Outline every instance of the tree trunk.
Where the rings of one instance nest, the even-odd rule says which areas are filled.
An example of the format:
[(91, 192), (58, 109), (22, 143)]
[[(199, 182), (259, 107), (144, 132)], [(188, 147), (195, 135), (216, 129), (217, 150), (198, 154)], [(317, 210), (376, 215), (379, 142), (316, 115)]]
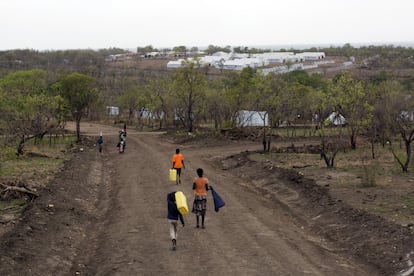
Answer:
[(17, 147), (17, 154), (18, 156), (23, 155), (24, 151), (25, 138), (24, 134), (21, 138)]
[(326, 153), (322, 152), (321, 155), (321, 156), (324, 160), (327, 167), (329, 168), (333, 168), (334, 166), (334, 160), (335, 156), (333, 155), (330, 157), (328, 157)]
[(321, 159), (323, 159), (324, 160), (327, 167), (329, 168), (333, 168), (334, 166), (334, 162), (336, 155), (339, 150), (340, 149), (335, 149), (330, 155), (329, 157), (327, 153), (328, 151), (328, 150), (324, 142), (322, 142), (322, 147), (320, 155), (321, 155)]
[(77, 142), (80, 142), (81, 138), (80, 137), (80, 118), (76, 118), (76, 128)]
[(372, 159), (375, 159), (376, 158), (375, 153), (375, 146), (374, 139), (371, 139), (371, 151)]
[[(406, 161), (404, 162), (399, 158), (395, 152), (391, 143), (390, 144), (390, 148), (392, 153), (394, 157), (397, 161), (401, 168), (403, 172), (408, 172), (408, 166), (410, 161), (410, 157), (408, 154), (412, 155), (411, 154), (411, 146), (409, 141), (408, 144), (406, 140)], [(408, 145), (408, 149), (407, 147)]]
[(356, 140), (354, 135), (351, 135), (351, 148), (352, 150), (356, 150)]
[(351, 148), (352, 150), (356, 150), (356, 138), (357, 140), (356, 135), (356, 130), (352, 129), (351, 131), (350, 138)]
[(403, 169), (404, 172), (408, 172), (408, 169), (411, 157), (411, 140), (407, 140), (405, 141), (406, 153), (406, 160), (404, 164)]
[(37, 136), (32, 136), (26, 137), (24, 134), (20, 139), (19, 143), (17, 147), (17, 155), (19, 156), (24, 154), (24, 150), (25, 144), (27, 141), (32, 139), (36, 137)]

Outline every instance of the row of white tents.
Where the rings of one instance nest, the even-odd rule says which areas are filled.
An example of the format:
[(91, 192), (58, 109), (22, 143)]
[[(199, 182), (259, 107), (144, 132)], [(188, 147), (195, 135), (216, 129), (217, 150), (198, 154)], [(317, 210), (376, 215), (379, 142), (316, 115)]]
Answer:
[[(236, 121), (237, 126), (240, 127), (269, 126), (269, 124), (267, 112), (263, 111), (240, 110), (237, 114)], [(325, 123), (337, 126), (346, 124), (346, 120), (340, 113), (333, 112), (325, 119)], [(138, 118), (146, 118), (144, 119), (153, 118), (157, 117), (148, 110), (146, 109), (136, 110), (135, 117)], [(119, 107), (113, 106), (107, 106), (107, 115), (112, 116), (120, 116)], [(317, 120), (317, 116), (313, 119)]]
[[(269, 123), (267, 113), (264, 111), (256, 111), (242, 110), (238, 112), (236, 122), (239, 127), (258, 126), (269, 126)], [(333, 111), (325, 120), (325, 124), (337, 126), (345, 125), (346, 121), (345, 117), (339, 113)]]
[[(325, 52), (305, 52), (301, 53), (287, 52), (273, 52), (258, 54), (247, 54), (233, 53), (217, 52), (216, 54), (199, 57), (199, 62), (201, 66), (208, 66), (223, 70), (241, 70), (246, 67), (256, 68), (259, 67), (264, 67), (272, 64), (301, 63), (305, 61), (322, 61), (325, 57)], [(167, 68), (178, 68), (182, 66), (184, 61), (191, 61), (194, 59), (180, 59), (167, 62)]]

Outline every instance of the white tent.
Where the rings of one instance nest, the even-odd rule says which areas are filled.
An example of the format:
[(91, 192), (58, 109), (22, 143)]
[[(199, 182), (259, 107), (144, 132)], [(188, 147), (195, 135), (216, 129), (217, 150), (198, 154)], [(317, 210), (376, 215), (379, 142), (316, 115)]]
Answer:
[(167, 68), (177, 68), (181, 67), (182, 63), (182, 61), (184, 60), (180, 59), (176, 61), (169, 61), (167, 64)]
[(106, 106), (107, 112), (108, 115), (113, 116), (118, 116), (119, 114), (119, 107), (113, 106)]
[(326, 119), (326, 121), (330, 124), (337, 126), (346, 124), (346, 121), (345, 117), (341, 115), (342, 114), (336, 112), (332, 112)]
[(268, 117), (266, 112), (264, 111), (256, 111), (242, 110), (238, 112), (237, 120), (237, 124), (239, 127), (256, 126), (268, 126)]

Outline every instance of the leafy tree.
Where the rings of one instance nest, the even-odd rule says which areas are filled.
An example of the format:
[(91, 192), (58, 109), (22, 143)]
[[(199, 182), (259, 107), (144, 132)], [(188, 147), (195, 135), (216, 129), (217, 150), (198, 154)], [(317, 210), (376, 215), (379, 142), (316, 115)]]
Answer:
[(393, 139), (389, 138), (390, 148), (394, 156), (401, 168), (403, 172), (407, 172), (411, 160), (412, 148), (412, 143), (414, 140), (414, 93), (397, 89), (400, 86), (395, 86), (395, 88), (385, 95), (387, 104), (387, 112), (384, 116), (389, 123), (391, 129), (390, 134), (398, 134), (401, 138), (403, 142), (405, 150), (405, 156), (403, 157), (398, 155), (392, 143)]
[(346, 118), (346, 126), (350, 141), (351, 148), (356, 150), (357, 137), (360, 130), (371, 123), (373, 107), (368, 102), (361, 82), (352, 78), (352, 77), (347, 74), (343, 74), (336, 77), (331, 83), (329, 90), (332, 95), (332, 106), (334, 110)]
[(120, 108), (128, 111), (128, 116), (127, 121), (129, 125), (132, 121), (134, 114), (134, 112), (138, 111), (141, 107), (145, 106), (144, 102), (143, 93), (143, 89), (139, 86), (135, 85), (131, 85), (130, 87), (125, 90), (124, 94), (118, 97), (117, 102)]
[(222, 78), (211, 81), (210, 85), (206, 91), (206, 108), (208, 113), (212, 119), (214, 123), (214, 128), (217, 130), (220, 126), (221, 128), (224, 120), (225, 120), (228, 108), (227, 107), (225, 99), (225, 87)]
[[(406, 78), (401, 81), (402, 85), (404, 86), (406, 90), (414, 90), (414, 76), (411, 76)], [(413, 60), (413, 64), (414, 62), (414, 56), (412, 58)]]
[(280, 106), (281, 102), (280, 97), (282, 93), (281, 83), (278, 83), (278, 79), (271, 75), (264, 76), (256, 73), (254, 80), (254, 86), (249, 95), (249, 101), (251, 104), (250, 108), (251, 110), (264, 112), (264, 116), (261, 118), (263, 121), (263, 136), (262, 140), (264, 151), (270, 151), (271, 141), (271, 129), (267, 136), (266, 130), (267, 126), (265, 124), (267, 118), (271, 127), (273, 120), (277, 120), (277, 111), (280, 110)]
[(304, 70), (295, 70), (293, 71), (282, 75), (282, 78), (287, 82), (292, 82), (290, 83), (296, 82), (302, 85), (311, 87), (317, 89), (322, 89), (326, 87), (326, 83), (325, 82), (322, 78), (320, 74), (314, 74), (310, 75)]
[(207, 49), (204, 51), (209, 55), (211, 55), (217, 52), (217, 48), (219, 47), (212, 45), (208, 45)]
[[(309, 96), (310, 90), (309, 88), (300, 84), (296, 82), (291, 83), (287, 83), (286, 89), (281, 93), (280, 100), (280, 110), (282, 118), (287, 124), (287, 134), (293, 136), (296, 134), (296, 129), (295, 125), (299, 119), (303, 117), (307, 104), (307, 102), (303, 100)], [(288, 134), (291, 129), (292, 133)]]
[(322, 128), (318, 131), (320, 132), (320, 137), (322, 138), (320, 151), (321, 153), (321, 159), (323, 159), (325, 163), (328, 168), (333, 168), (335, 165), (335, 160), (336, 156), (340, 150), (344, 147), (342, 139), (342, 137), (340, 134), (336, 136), (336, 140), (335, 142), (335, 137), (329, 137), (329, 136), (325, 134), (325, 130), (326, 129)]
[(0, 135), (1, 135), (5, 136), (8, 131), (7, 127), (7, 123), (9, 119), (8, 116), (10, 113), (9, 109), (10, 107), (8, 103), (7, 102), (7, 94), (0, 89), (0, 114), (2, 114), (2, 116), (0, 116)]
[(198, 70), (200, 65), (197, 58), (195, 62), (186, 61), (181, 68), (176, 71), (173, 76), (174, 97), (177, 99), (176, 114), (184, 124), (188, 131), (188, 132), (192, 132), (194, 127), (194, 122), (198, 114), (202, 109), (205, 92), (206, 83), (205, 76)]
[(388, 76), (387, 72), (383, 71), (382, 70), (379, 74), (372, 77), (371, 78), (371, 83), (375, 84), (379, 84), (385, 81), (389, 80), (389, 76)]
[(233, 52), (238, 53), (249, 53), (249, 48), (247, 46), (243, 47), (244, 46), (239, 46), (237, 47), (233, 47)]
[(16, 107), (14, 115), (14, 123), (13, 134), (18, 137), (17, 150), (18, 155), (23, 154), (25, 142), (30, 139), (35, 138), (42, 138), (47, 133), (56, 128), (58, 124), (57, 119), (58, 105), (60, 100), (60, 96), (51, 97), (41, 92), (40, 94), (23, 97), (14, 102)]
[(332, 112), (331, 105), (332, 101), (331, 94), (324, 90), (317, 89), (315, 90), (310, 90), (302, 100), (305, 104), (304, 107), (305, 112), (307, 109), (311, 115), (311, 120), (315, 126), (314, 130), (314, 134), (318, 134), (321, 140), (320, 152), (321, 158), (325, 163), (328, 168), (333, 168), (335, 164), (335, 160), (337, 155), (339, 151), (343, 148), (344, 142), (342, 138), (342, 128), (336, 128), (337, 132), (337, 135), (328, 135), (327, 129), (324, 123), (323, 119)]
[(249, 94), (251, 90), (254, 86), (254, 80), (256, 72), (253, 68), (249, 67), (245, 67), (239, 74), (235, 73), (231, 75), (227, 78), (225, 83), (226, 89), (225, 99), (229, 107), (229, 111), (231, 116), (232, 125), (234, 128), (236, 121), (237, 115), (239, 111), (244, 109), (248, 109), (248, 100)]
[(269, 118), (272, 128), (279, 127), (283, 117), (282, 108), (282, 98), (283, 94), (287, 89), (287, 83), (278, 75), (274, 75), (270, 74), (266, 77), (265, 82), (271, 91), (269, 96), (271, 97), (269, 105)]
[(323, 118), (324, 118), (329, 115), (330, 107), (330, 105), (329, 94), (322, 90), (317, 89), (319, 90), (313, 90), (311, 96), (307, 98), (308, 102), (308, 106), (311, 111), (311, 120), (315, 126), (315, 130), (319, 129), (324, 126), (323, 125)]
[(173, 50), (174, 52), (185, 56), (187, 52), (187, 50), (186, 46), (180, 45), (182, 46), (177, 46), (173, 47)]
[(35, 70), (18, 71), (7, 75), (0, 80), (0, 88), (10, 96), (18, 97), (36, 94), (45, 90), (47, 86), (46, 83), (46, 71), (38, 69), (33, 69)]
[(156, 51), (156, 49), (154, 49), (152, 45), (146, 45), (148, 46), (141, 47), (137, 47), (137, 52), (140, 53), (147, 53)]
[(146, 89), (146, 96), (147, 100), (148, 108), (152, 113), (159, 121), (159, 128), (162, 128), (163, 124), (167, 124), (170, 112), (170, 107), (168, 103), (170, 103), (169, 98), (171, 95), (171, 79), (168, 77), (157, 77), (151, 79), (147, 85), (145, 91)]
[(328, 134), (327, 126), (325, 126), (323, 118), (332, 112), (331, 104), (332, 102), (332, 95), (322, 90), (313, 91), (311, 97), (306, 98), (305, 101), (307, 101), (309, 106), (312, 111), (313, 115), (313, 119), (316, 125), (315, 131), (319, 136), (321, 140), (320, 152), (321, 160), (323, 160), (328, 168), (333, 168), (335, 165), (335, 160), (337, 155), (340, 150), (344, 148), (345, 143), (342, 136), (342, 127), (337, 127), (334, 129), (337, 133), (334, 135)]
[(193, 48), (192, 46), (190, 50), (192, 54), (197, 54), (199, 52), (199, 48), (194, 46)]
[(30, 139), (37, 138), (41, 138), (48, 132), (50, 132), (57, 127), (58, 123), (59, 111), (58, 104), (61, 99), (58, 97), (49, 96), (46, 92), (46, 73), (42, 70), (31, 70), (27, 71), (21, 71), (9, 74), (0, 80), (1, 101), (2, 103), (0, 107), (2, 114), (2, 120), (1, 124), (2, 132), (8, 137), (9, 143), (16, 145), (18, 155), (23, 154), (25, 142)]
[(370, 104), (373, 108), (372, 113), (372, 118), (371, 123), (365, 126), (366, 130), (371, 146), (371, 153), (372, 159), (376, 159), (375, 152), (375, 143), (379, 141), (385, 148), (386, 142), (390, 140), (391, 134), (391, 123), (387, 114), (391, 114), (391, 108), (388, 104), (391, 95), (395, 93), (399, 94), (402, 90), (401, 86), (398, 82), (387, 80), (385, 80), (380, 82), (372, 81), (368, 84), (366, 89), (367, 99)]
[(65, 76), (53, 85), (53, 89), (59, 93), (66, 101), (76, 125), (77, 141), (80, 141), (80, 122), (83, 117), (88, 114), (88, 108), (97, 100), (98, 94), (96, 80), (92, 77), (78, 73), (74, 73)]
[(231, 51), (231, 46), (227, 46), (223, 48), (223, 47), (212, 45), (208, 45), (207, 49), (204, 51), (209, 55), (211, 55), (217, 52), (223, 52), (230, 53)]

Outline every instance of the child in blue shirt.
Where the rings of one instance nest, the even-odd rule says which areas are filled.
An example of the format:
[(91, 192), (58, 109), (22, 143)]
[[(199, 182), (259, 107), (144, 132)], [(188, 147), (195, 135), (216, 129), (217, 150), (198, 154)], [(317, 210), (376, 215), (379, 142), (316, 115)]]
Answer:
[(176, 204), (175, 193), (175, 191), (167, 194), (168, 214), (167, 218), (168, 218), (169, 225), (170, 235), (172, 242), (173, 245), (172, 250), (176, 251), (176, 245), (178, 233), (177, 232), (178, 220), (179, 218), (181, 222), (183, 227), (185, 226), (184, 220), (182, 215), (179, 211)]

